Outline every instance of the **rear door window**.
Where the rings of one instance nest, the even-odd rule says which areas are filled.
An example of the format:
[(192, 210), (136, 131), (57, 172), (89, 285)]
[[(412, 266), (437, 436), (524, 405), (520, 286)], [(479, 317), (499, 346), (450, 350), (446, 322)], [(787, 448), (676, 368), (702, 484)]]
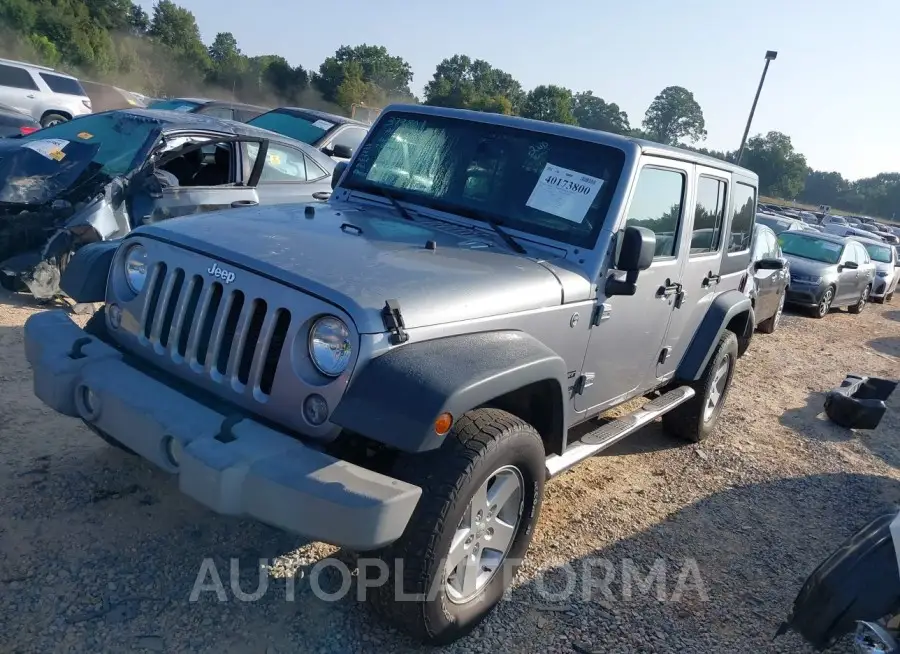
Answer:
[(0, 86), (31, 90), (38, 90), (38, 86), (28, 71), (19, 67), (0, 64)]
[[(259, 183), (288, 182), (306, 182), (309, 178), (307, 167), (307, 160), (304, 154), (300, 151), (283, 145), (270, 142), (268, 148)], [(259, 147), (257, 143), (247, 141), (245, 145), (247, 158), (249, 162), (248, 170), (252, 170), (256, 160)], [(319, 177), (318, 170), (314, 168), (311, 172), (313, 178)]]
[(697, 196), (691, 245), (691, 255), (714, 252), (719, 249), (722, 224), (724, 220), (725, 212), (726, 190), (727, 186), (725, 181), (701, 175), (697, 184)]
[(78, 96), (86, 96), (87, 94), (77, 79), (41, 72), (40, 76), (52, 91), (55, 93)]
[(655, 258), (674, 257), (677, 240), (677, 235), (681, 219), (685, 182), (685, 176), (681, 171), (646, 166), (641, 171), (629, 209), (626, 225), (643, 227), (653, 231), (656, 236), (656, 247)]
[(755, 214), (756, 196), (756, 190), (751, 186), (738, 182), (734, 187), (734, 215), (731, 226), (728, 247), (729, 254), (748, 250), (750, 245)]

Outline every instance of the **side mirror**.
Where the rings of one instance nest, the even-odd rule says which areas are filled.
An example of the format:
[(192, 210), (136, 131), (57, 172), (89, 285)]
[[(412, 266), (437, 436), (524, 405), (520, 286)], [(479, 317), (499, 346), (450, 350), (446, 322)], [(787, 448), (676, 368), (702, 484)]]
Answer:
[(855, 261), (848, 261), (841, 265), (841, 269), (846, 269), (855, 270), (859, 268), (859, 264)]
[(346, 145), (338, 144), (334, 144), (331, 149), (330, 156), (343, 159), (348, 159), (352, 158), (353, 154), (353, 149)]
[(777, 258), (764, 258), (756, 261), (754, 265), (756, 270), (783, 270), (785, 267), (785, 261)]
[(616, 268), (627, 273), (624, 281), (611, 276), (606, 280), (605, 290), (606, 296), (621, 295), (634, 295), (636, 291), (636, 284), (640, 270), (647, 270), (651, 266), (656, 250), (656, 235), (650, 230), (642, 227), (630, 226), (623, 231), (621, 238), (621, 244), (616, 263)]
[(348, 162), (338, 162), (333, 170), (331, 182), (331, 187), (333, 191), (336, 188), (339, 182), (341, 177), (348, 166)]

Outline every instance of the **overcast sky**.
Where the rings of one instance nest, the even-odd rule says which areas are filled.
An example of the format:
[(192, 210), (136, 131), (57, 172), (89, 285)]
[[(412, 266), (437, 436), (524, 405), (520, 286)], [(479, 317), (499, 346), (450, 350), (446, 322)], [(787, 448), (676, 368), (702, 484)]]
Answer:
[[(605, 100), (618, 103), (637, 126), (654, 96), (664, 87), (678, 84), (692, 91), (703, 109), (709, 137), (702, 145), (717, 150), (737, 149), (768, 48), (779, 52), (769, 71), (750, 135), (775, 129), (789, 135), (814, 169), (838, 171), (850, 179), (900, 171), (900, 85), (897, 80), (900, 67), (900, 0), (655, 0), (559, 0), (464, 0), (421, 2), (394, 0), (346, 0), (337, 3), (264, 0), (229, 3), (225, 12), (221, 0), (175, 0), (195, 13), (203, 40), (209, 45), (217, 32), (231, 31), (246, 55), (279, 54), (292, 64), (314, 69), (340, 45), (378, 44), (409, 61), (415, 73), (412, 88), (418, 96), (440, 60), (458, 53), (485, 60), (515, 76), (526, 89), (551, 82), (578, 91), (590, 89)], [(140, 0), (150, 12), (154, 0)]]

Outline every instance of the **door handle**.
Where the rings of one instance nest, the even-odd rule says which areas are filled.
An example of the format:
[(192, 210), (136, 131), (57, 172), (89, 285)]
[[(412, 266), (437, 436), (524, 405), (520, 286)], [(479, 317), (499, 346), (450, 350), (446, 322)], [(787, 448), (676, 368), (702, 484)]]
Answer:
[(238, 208), (245, 207), (256, 206), (260, 203), (255, 200), (238, 200), (231, 202), (231, 208)]
[(717, 274), (713, 274), (711, 270), (707, 275), (702, 281), (701, 286), (706, 287), (711, 286), (719, 282), (721, 278), (721, 276)]
[(668, 298), (681, 292), (682, 284), (678, 283), (672, 283), (668, 278), (663, 286), (662, 284), (657, 290), (656, 297), (661, 298)]
[(314, 199), (324, 201), (328, 200), (330, 198), (331, 192), (327, 191), (320, 191), (312, 193), (312, 196)]
[(27, 95), (25, 96), (30, 99), (34, 99), (36, 97), (32, 94)]

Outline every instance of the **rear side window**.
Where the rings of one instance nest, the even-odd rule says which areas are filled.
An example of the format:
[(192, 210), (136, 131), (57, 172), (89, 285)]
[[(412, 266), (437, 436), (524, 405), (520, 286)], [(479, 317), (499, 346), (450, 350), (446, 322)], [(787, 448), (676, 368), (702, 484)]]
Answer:
[(651, 167), (644, 167), (641, 171), (629, 210), (626, 225), (643, 227), (653, 231), (656, 237), (656, 247), (655, 258), (661, 258), (674, 256), (683, 203), (685, 180), (684, 174), (678, 171)]
[(367, 130), (359, 128), (353, 127), (351, 128), (347, 128), (334, 138), (332, 145), (343, 145), (349, 147), (353, 152), (356, 149), (366, 136)]
[(77, 79), (41, 72), (40, 75), (51, 91), (62, 94), (78, 96), (86, 96), (87, 94)]
[(734, 188), (734, 215), (731, 227), (728, 249), (729, 254), (749, 250), (755, 214), (756, 190), (747, 184), (737, 183)]
[(204, 108), (197, 112), (201, 114), (217, 118), (230, 120), (234, 120), (234, 111), (232, 108), (225, 106), (220, 106), (212, 105)]
[(698, 181), (694, 223), (691, 244), (691, 254), (698, 254), (718, 251), (721, 238), (721, 231), (725, 216), (726, 182), (711, 177), (701, 176)]
[(14, 66), (4, 65), (0, 64), (0, 86), (31, 90), (38, 90), (38, 86), (27, 70)]

